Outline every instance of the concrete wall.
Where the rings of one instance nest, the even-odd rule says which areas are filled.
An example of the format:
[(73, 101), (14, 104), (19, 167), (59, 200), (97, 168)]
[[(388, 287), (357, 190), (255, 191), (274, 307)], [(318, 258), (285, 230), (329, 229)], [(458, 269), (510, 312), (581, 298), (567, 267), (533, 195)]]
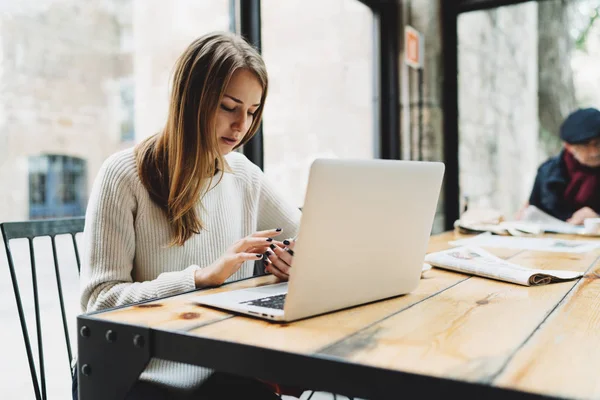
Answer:
[(460, 141), (459, 150), (461, 195), (469, 197), (469, 206), (480, 207), (494, 207), (510, 218), (528, 198), (538, 164), (537, 150), (538, 130), (537, 85), (537, 4), (532, 2), (524, 4), (487, 11), (464, 13), (459, 18), (459, 121)]

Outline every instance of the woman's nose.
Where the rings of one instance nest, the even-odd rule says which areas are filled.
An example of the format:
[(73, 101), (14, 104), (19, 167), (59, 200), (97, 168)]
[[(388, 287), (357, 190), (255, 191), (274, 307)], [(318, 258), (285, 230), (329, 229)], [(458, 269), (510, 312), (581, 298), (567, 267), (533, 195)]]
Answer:
[(233, 125), (234, 129), (235, 129), (241, 132), (245, 132), (247, 129), (248, 120), (248, 116), (244, 113), (238, 113), (235, 118)]

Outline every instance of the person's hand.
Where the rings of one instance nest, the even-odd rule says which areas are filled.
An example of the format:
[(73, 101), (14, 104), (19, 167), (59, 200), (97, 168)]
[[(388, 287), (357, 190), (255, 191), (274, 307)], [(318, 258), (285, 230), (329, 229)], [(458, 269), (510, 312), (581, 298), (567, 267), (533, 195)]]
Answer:
[(265, 272), (273, 274), (281, 280), (286, 281), (289, 279), (289, 274), (293, 259), (294, 253), (293, 249), (295, 245), (295, 240), (291, 239), (287, 239), (282, 242), (275, 242), (270, 245), (270, 250), (267, 250), (267, 258), (264, 258)]
[(585, 219), (590, 218), (596, 218), (600, 216), (594, 211), (594, 210), (589, 207), (583, 207), (574, 213), (571, 218), (570, 218), (565, 222), (567, 222), (574, 225), (583, 225)]
[(272, 239), (281, 233), (281, 229), (272, 229), (274, 230), (259, 231), (236, 242), (216, 261), (210, 265), (195, 272), (195, 283), (197, 288), (217, 286), (221, 285), (233, 274), (238, 271), (242, 264), (247, 261), (256, 261), (264, 258), (264, 254), (274, 242), (276, 246), (283, 246), (283, 242), (278, 242)]

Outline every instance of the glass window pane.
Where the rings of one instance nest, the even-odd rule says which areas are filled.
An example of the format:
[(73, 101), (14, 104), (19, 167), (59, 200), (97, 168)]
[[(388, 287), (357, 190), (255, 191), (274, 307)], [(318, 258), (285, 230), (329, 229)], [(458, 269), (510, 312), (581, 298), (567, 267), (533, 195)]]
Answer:
[(538, 167), (543, 161), (558, 154), (562, 146), (559, 135), (560, 127), (566, 116), (579, 107), (600, 107), (600, 99), (598, 66), (600, 50), (600, 0), (547, 0), (460, 14), (458, 21), (459, 47), (459, 68), (460, 190), (463, 202), (467, 196), (470, 207), (493, 208), (499, 210), (510, 220), (529, 198)]
[[(163, 126), (167, 111), (169, 77), (176, 58), (192, 40), (210, 31), (230, 29), (230, 0), (93, 0), (16, 0), (0, 2), (0, 161), (0, 222), (84, 214), (89, 191), (103, 161), (110, 155), (158, 131)], [(48, 398), (64, 399), (71, 397), (71, 385), (55, 286), (42, 284), (55, 281), (49, 238), (45, 238), (43, 249), (38, 258), (41, 306), (51, 318), (43, 319)], [(0, 353), (7, 362), (0, 364), (1, 398), (24, 399), (34, 398), (30, 377), (5, 258), (0, 250), (0, 303), (8, 305), (0, 320), (7, 336), (0, 346)], [(69, 324), (79, 310), (77, 272), (72, 249), (59, 246), (59, 251), (71, 251), (70, 270), (61, 272)], [(27, 244), (13, 247), (19, 278), (27, 317), (32, 315), (31, 284)], [(77, 335), (71, 332), (74, 347)], [(66, 237), (67, 246), (72, 238)]]
[(303, 202), (310, 163), (318, 157), (357, 158), (374, 158), (374, 141), (377, 135), (374, 130), (374, 19), (371, 9), (356, 0), (285, 0), (262, 0), (262, 49), (270, 78), (269, 94), (264, 115), (264, 147), (265, 173), (300, 206)]
[[(0, 188), (0, 221), (29, 219), (29, 198), (39, 199), (40, 194), (29, 194), (29, 158), (46, 154), (62, 155), (81, 158), (86, 162), (85, 181), (79, 187), (89, 190), (101, 164), (109, 155), (160, 130), (164, 124), (168, 107), (168, 92), (171, 71), (177, 57), (192, 40), (210, 31), (231, 29), (230, 0), (180, 0), (173, 2), (158, 0), (103, 0), (82, 2), (78, 0), (4, 1), (0, 7), (0, 86)], [(55, 188), (57, 181), (47, 180), (47, 193), (59, 193), (68, 200), (73, 200), (74, 193)], [(87, 200), (87, 192), (76, 196)]]

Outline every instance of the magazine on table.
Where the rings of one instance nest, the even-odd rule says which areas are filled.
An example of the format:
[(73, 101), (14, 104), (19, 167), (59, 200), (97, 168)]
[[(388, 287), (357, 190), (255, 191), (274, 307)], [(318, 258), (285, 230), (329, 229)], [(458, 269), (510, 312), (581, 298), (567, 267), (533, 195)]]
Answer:
[(508, 262), (478, 247), (472, 246), (463, 246), (428, 254), (425, 258), (425, 262), (430, 264), (435, 267), (454, 271), (498, 280), (526, 286), (537, 286), (544, 285), (556, 282), (563, 282), (579, 278), (584, 275), (578, 272), (561, 270), (544, 270), (531, 268)]

